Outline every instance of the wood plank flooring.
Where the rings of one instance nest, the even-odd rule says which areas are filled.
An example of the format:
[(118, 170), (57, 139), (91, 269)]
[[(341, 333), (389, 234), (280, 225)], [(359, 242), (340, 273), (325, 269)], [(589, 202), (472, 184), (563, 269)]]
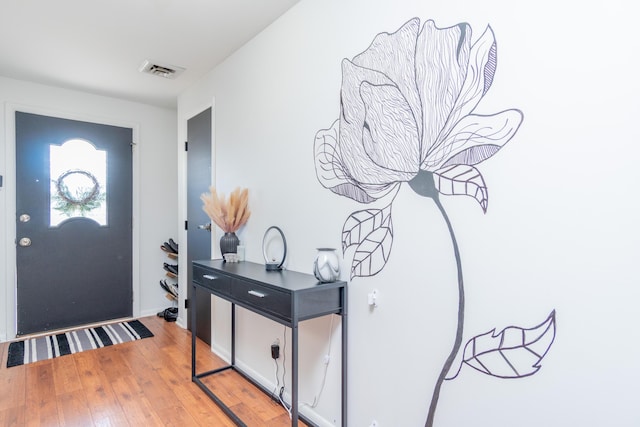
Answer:
[[(153, 332), (154, 337), (6, 369), (8, 343), (0, 343), (0, 426), (69, 427), (86, 427), (193, 426), (222, 427), (234, 425), (228, 418), (191, 380), (191, 337), (190, 332), (154, 316), (140, 319)], [(281, 406), (234, 372), (227, 372), (215, 376), (216, 384), (210, 387), (222, 393), (226, 402), (248, 426), (291, 426), (289, 416)], [(206, 343), (197, 340), (198, 372), (225, 366), (223, 361), (211, 353)]]

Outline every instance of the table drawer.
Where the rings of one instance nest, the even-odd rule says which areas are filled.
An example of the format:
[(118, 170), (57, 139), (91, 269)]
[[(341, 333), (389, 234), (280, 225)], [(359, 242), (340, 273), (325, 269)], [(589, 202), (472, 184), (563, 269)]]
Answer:
[(240, 280), (236, 280), (231, 287), (231, 294), (236, 301), (256, 308), (261, 311), (265, 311), (284, 319), (290, 319), (292, 307), (291, 302), (291, 294), (286, 292), (279, 291), (262, 285)]
[(194, 266), (193, 271), (193, 281), (214, 292), (215, 293), (225, 296), (230, 296), (231, 294), (230, 290), (233, 279), (227, 276), (215, 272), (211, 270)]

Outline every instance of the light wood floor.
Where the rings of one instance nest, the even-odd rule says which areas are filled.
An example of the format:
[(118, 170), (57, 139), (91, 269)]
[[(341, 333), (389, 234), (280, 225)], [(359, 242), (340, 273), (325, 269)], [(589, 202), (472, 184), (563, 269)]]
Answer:
[[(6, 368), (8, 343), (0, 343), (0, 426), (70, 426), (87, 427), (194, 426), (221, 427), (234, 425), (225, 415), (191, 380), (191, 334), (174, 324), (157, 317), (148, 317), (140, 320), (153, 332), (154, 337), (21, 366)], [(235, 373), (227, 371), (215, 376), (216, 385), (215, 390), (248, 426), (291, 426), (289, 416), (281, 406)], [(211, 353), (205, 343), (198, 340), (198, 372), (224, 366), (224, 362)]]

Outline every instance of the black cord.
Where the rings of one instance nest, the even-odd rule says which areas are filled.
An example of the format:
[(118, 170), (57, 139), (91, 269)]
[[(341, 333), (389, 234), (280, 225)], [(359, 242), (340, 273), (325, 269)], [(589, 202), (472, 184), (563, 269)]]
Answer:
[(271, 394), (273, 399), (276, 400), (276, 392), (279, 386), (280, 385), (278, 376), (279, 368), (277, 361), (277, 359), (273, 359), (275, 364), (275, 371), (276, 383), (274, 386), (274, 388)]
[(285, 384), (286, 366), (286, 325), (283, 330), (283, 349), (282, 353), (283, 357), (283, 370), (282, 379), (283, 389)]
[(291, 411), (290, 407), (284, 400), (283, 393), (284, 395), (285, 388), (286, 362), (286, 325), (283, 330), (283, 348), (282, 352), (283, 360), (283, 366), (282, 385), (280, 389), (279, 395), (279, 399), (284, 408), (286, 409), (291, 418)]

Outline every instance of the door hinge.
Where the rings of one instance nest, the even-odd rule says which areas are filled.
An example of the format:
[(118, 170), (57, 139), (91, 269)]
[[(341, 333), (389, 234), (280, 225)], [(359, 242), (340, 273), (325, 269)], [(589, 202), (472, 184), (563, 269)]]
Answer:
[(184, 225), (184, 229), (187, 230), (188, 230), (188, 222), (189, 221), (185, 220)]
[(189, 309), (190, 307), (190, 301), (189, 299), (185, 299), (184, 302), (184, 307), (185, 309)]
[(188, 151), (188, 141), (185, 141), (184, 146), (185, 147), (184, 150), (187, 151)]

